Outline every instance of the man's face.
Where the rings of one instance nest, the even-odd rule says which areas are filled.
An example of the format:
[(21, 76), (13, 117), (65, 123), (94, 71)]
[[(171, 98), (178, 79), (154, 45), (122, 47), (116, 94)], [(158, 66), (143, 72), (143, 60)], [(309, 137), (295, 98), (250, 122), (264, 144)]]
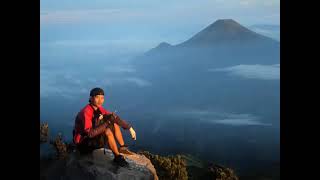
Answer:
[(98, 107), (102, 106), (102, 105), (104, 102), (104, 95), (97, 95), (93, 97), (91, 97), (91, 100), (92, 104)]

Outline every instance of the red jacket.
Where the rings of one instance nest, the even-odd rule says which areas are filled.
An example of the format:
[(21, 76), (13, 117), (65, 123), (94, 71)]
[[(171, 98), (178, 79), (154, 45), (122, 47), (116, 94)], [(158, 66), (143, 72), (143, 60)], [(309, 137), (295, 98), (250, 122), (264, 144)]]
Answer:
[[(85, 134), (88, 134), (94, 130), (95, 130), (93, 126), (94, 111), (93, 107), (89, 104), (87, 104), (77, 115), (75, 120), (74, 133), (73, 140), (75, 144), (77, 144), (81, 142)], [(120, 119), (121, 118), (116, 118), (115, 124), (116, 123), (122, 127), (124, 129), (128, 129), (132, 126), (125, 121)], [(101, 111), (102, 115), (106, 115), (111, 114), (111, 112), (105, 109), (101, 106), (100, 106), (99, 110)]]

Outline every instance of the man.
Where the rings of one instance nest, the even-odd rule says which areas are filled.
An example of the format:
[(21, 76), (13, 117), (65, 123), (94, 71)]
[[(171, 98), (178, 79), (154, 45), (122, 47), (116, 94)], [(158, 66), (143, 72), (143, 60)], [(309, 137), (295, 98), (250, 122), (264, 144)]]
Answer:
[[(102, 106), (104, 102), (104, 93), (103, 89), (99, 88), (93, 88), (90, 92), (89, 104), (86, 105), (77, 115), (75, 120), (75, 124), (73, 132), (73, 140), (81, 154), (85, 154), (90, 153), (95, 149), (100, 148), (105, 146), (106, 140), (115, 157), (113, 161), (121, 166), (127, 166), (128, 164), (120, 153), (127, 154), (134, 154), (130, 152), (124, 142), (120, 128), (120, 125), (124, 130), (129, 130), (131, 135), (134, 140), (136, 140), (136, 134), (132, 126), (115, 114), (103, 108)], [(118, 149), (115, 139), (117, 140), (121, 147)]]

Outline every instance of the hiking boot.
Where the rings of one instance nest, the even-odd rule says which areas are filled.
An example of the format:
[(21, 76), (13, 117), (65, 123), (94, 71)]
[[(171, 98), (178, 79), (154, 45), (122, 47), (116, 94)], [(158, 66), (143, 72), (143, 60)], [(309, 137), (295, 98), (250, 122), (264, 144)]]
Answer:
[(119, 151), (120, 153), (129, 155), (133, 155), (136, 153), (134, 153), (130, 151), (129, 152), (128, 146), (124, 145), (122, 146), (120, 146)]
[(113, 162), (122, 167), (126, 167), (129, 166), (128, 162), (126, 161), (122, 155), (117, 155), (117, 157), (116, 155), (113, 161)]

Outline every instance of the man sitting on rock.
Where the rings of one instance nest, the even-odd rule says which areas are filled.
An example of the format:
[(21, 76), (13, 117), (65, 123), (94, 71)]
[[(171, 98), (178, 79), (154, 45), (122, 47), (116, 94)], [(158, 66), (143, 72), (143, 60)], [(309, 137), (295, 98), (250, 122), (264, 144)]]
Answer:
[[(120, 126), (125, 130), (129, 130), (131, 135), (134, 140), (136, 140), (136, 134), (132, 126), (118, 116), (114, 113), (107, 110), (102, 107), (102, 105), (104, 102), (104, 93), (103, 89), (99, 88), (95, 88), (90, 91), (90, 97), (89, 102), (77, 115), (75, 120), (75, 124), (73, 132), (73, 140), (81, 154), (87, 154), (92, 152), (93, 150), (104, 147), (107, 142), (115, 157), (114, 162), (121, 166), (127, 166), (128, 164), (124, 158), (120, 153), (129, 155), (133, 154), (128, 148), (125, 144), (121, 133)], [(115, 140), (116, 138), (120, 146), (119, 151)]]

